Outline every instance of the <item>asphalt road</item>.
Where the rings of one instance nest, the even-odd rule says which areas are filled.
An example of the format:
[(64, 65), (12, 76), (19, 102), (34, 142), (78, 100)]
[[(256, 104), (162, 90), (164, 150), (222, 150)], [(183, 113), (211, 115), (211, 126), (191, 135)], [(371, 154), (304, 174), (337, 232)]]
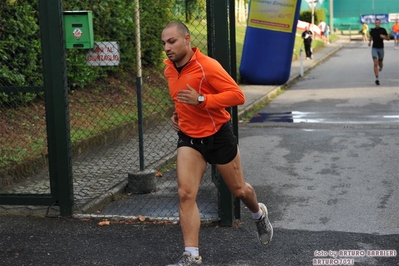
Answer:
[[(246, 178), (257, 190), (260, 198), (268, 203), (271, 218), (275, 227), (280, 229), (307, 232), (311, 235), (320, 232), (324, 233), (324, 240), (318, 239), (317, 244), (310, 244), (315, 239), (303, 238), (304, 243), (309, 244), (313, 250), (375, 250), (386, 249), (399, 251), (399, 137), (399, 50), (394, 50), (392, 41), (386, 43), (384, 66), (380, 76), (381, 86), (375, 86), (370, 49), (363, 42), (351, 42), (328, 60), (311, 71), (290, 88), (266, 105), (248, 124), (240, 126), (240, 144)], [(370, 256), (350, 257), (356, 265), (383, 265)], [(358, 241), (352, 242), (353, 234), (360, 234), (370, 237), (368, 241)], [(399, 259), (397, 255), (387, 260), (387, 265), (399, 265)], [(329, 246), (323, 245), (340, 234), (340, 242)], [(379, 239), (376, 243), (371, 239)]]

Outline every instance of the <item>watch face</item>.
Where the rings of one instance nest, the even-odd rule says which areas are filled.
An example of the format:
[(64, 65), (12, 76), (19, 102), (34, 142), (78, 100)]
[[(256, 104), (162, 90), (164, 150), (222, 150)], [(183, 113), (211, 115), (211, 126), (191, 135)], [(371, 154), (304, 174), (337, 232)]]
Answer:
[(204, 96), (203, 95), (199, 95), (198, 98), (198, 102), (202, 103), (204, 100)]

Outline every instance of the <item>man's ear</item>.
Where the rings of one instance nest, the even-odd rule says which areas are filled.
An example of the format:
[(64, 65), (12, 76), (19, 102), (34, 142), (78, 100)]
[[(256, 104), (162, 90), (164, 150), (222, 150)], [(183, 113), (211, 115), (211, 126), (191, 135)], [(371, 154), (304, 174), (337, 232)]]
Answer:
[(189, 34), (186, 34), (185, 37), (185, 43), (186, 47), (188, 47), (190, 43), (190, 39), (191, 39)]

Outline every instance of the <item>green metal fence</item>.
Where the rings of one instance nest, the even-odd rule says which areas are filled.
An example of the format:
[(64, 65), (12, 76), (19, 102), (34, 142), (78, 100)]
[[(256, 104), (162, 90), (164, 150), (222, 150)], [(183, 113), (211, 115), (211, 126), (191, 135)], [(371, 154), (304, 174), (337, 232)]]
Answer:
[[(20, 2), (11, 2), (2, 3), (3, 18), (15, 15), (28, 21), (1, 21), (5, 27), (0, 29), (0, 54), (1, 58), (0, 91), (0, 210), (12, 209), (11, 205), (29, 205), (54, 206), (62, 216), (77, 215), (131, 217), (142, 215), (155, 219), (177, 219), (177, 187), (174, 165), (177, 136), (169, 122), (173, 107), (162, 71), (162, 50), (160, 35), (163, 25), (152, 26), (142, 22), (163, 15), (147, 13), (148, 2), (140, 6), (138, 1), (116, 1), (116, 7), (107, 5), (107, 0), (101, 3), (86, 1), (52, 1), (40, 0), (30, 8)], [(169, 17), (182, 21), (189, 17), (188, 25), (192, 33), (194, 45), (215, 58), (235, 77), (234, 45), (234, 25), (229, 25), (226, 21), (233, 21), (234, 1), (207, 0), (205, 5), (198, 1), (196, 7), (189, 12), (177, 4), (185, 1), (161, 1), (155, 10), (163, 10), (169, 6)], [(199, 197), (200, 209), (205, 220), (220, 218), (223, 225), (231, 225), (234, 220), (234, 206), (232, 197), (213, 167), (209, 166), (203, 181)], [(83, 32), (66, 30), (64, 11), (92, 11), (94, 43), (93, 49), (65, 48), (65, 36), (69, 34), (79, 35)], [(127, 189), (131, 176), (148, 172), (155, 175), (152, 185), (154, 189), (139, 194)], [(111, 14), (118, 8), (126, 13), (116, 17)], [(109, 208), (111, 201), (121, 207)], [(33, 46), (17, 45), (26, 42)], [(237, 111), (232, 107), (233, 118)], [(156, 0), (150, 5), (158, 5)], [(237, 120), (234, 127), (237, 133)], [(159, 54), (153, 52), (159, 48)]]

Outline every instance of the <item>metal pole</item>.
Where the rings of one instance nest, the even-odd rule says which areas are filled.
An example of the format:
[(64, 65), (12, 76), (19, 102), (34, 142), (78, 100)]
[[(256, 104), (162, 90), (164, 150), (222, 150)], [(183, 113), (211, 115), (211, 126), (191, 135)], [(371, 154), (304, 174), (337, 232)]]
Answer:
[[(230, 0), (229, 5), (230, 33), (229, 31), (230, 37), (230, 51), (231, 75), (235, 81), (237, 81), (237, 77), (236, 44), (236, 34), (235, 3), (236, 0)], [(238, 106), (233, 106), (232, 109), (232, 114), (233, 130), (238, 140), (239, 136), (238, 127)], [(234, 198), (234, 213), (236, 220), (241, 218), (240, 208), (241, 202), (239, 198)]]
[(71, 161), (70, 146), (70, 134), (68, 100), (68, 93), (66, 79), (66, 66), (65, 45), (62, 15), (62, 0), (46, 1), (48, 0), (39, 0), (41, 39), (43, 63), (46, 111), (46, 123), (48, 139), (49, 167), (51, 192), (53, 197), (60, 208), (60, 216), (71, 216), (73, 211), (73, 185)]
[(316, 0), (312, 0), (311, 3), (311, 27), (309, 29), (313, 32), (314, 36), (316, 36), (314, 32), (314, 1)]
[[(227, 10), (229, 6), (228, 3), (229, 0), (207, 0), (207, 7), (208, 21), (207, 25), (208, 33), (208, 55), (218, 60), (227, 72), (231, 73), (231, 51), (229, 39), (229, 19)], [(220, 200), (220, 210), (221, 226), (233, 226), (235, 217), (234, 214), (234, 202), (233, 197), (219, 173), (214, 165), (212, 167), (213, 174), (219, 182)]]
[(300, 74), (302, 78), (304, 76), (303, 61), (302, 52), (303, 50), (301, 45), (300, 52)]
[(329, 4), (330, 14), (330, 32), (333, 33), (334, 31), (334, 22), (333, 24), (334, 16), (334, 0), (330, 0)]
[(349, 25), (349, 40), (353, 40), (351, 38), (351, 25)]
[(143, 128), (143, 121), (142, 98), (142, 75), (141, 54), (141, 50), (140, 27), (140, 19), (139, 0), (136, 0), (135, 11), (135, 20), (136, 28), (135, 32), (136, 50), (136, 63), (137, 69), (136, 73), (137, 95), (138, 115), (139, 147), (139, 157), (140, 171), (143, 171), (145, 167), (144, 164), (144, 151)]
[(314, 17), (314, 0), (312, 0), (311, 4), (312, 2), (311, 8), (312, 14), (311, 21), (312, 27), (312, 31), (313, 31)]

